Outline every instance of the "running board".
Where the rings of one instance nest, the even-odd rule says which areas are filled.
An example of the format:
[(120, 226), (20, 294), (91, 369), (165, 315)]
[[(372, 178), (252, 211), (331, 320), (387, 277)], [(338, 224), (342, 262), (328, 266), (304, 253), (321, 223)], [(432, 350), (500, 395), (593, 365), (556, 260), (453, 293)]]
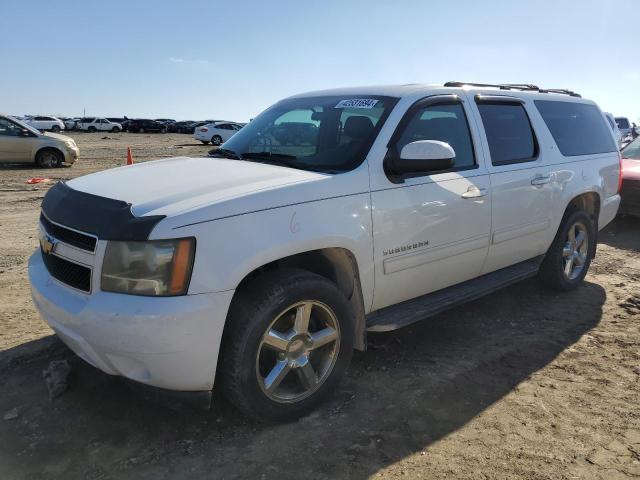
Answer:
[(395, 330), (430, 317), (456, 306), (476, 299), (505, 287), (536, 275), (543, 257), (542, 256), (514, 265), (441, 290), (372, 312), (366, 318), (366, 330), (370, 332), (383, 332)]

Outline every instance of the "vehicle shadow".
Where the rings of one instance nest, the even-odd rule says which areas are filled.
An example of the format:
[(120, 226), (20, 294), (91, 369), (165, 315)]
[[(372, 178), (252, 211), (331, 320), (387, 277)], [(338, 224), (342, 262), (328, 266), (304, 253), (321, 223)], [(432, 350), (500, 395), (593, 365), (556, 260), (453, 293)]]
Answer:
[[(386, 466), (424, 450), (432, 443), (457, 430), (547, 365), (600, 321), (606, 296), (603, 287), (587, 282), (575, 291), (561, 295), (541, 289), (534, 280), (529, 280), (394, 333), (370, 335), (367, 352), (356, 353), (345, 381), (317, 411), (296, 422), (278, 425), (253, 424), (241, 416), (216, 392), (213, 411), (173, 410), (148, 401), (125, 384), (86, 365), (57, 342), (32, 355), (21, 356), (5, 361), (0, 373), (4, 393), (0, 398), (0, 414), (17, 407), (18, 419), (0, 423), (0, 478), (48, 476), (58, 478), (163, 478), (338, 478), (365, 479)], [(51, 359), (67, 358), (74, 368), (70, 391), (50, 402), (40, 373)], [(0, 352), (0, 365), (12, 352)]]

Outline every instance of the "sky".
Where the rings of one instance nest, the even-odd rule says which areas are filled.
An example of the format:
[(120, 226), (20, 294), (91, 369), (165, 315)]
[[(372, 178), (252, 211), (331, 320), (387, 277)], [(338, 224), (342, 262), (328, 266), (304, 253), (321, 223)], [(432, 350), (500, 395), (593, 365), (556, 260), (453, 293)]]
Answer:
[(636, 59), (639, 35), (628, 18), (638, 18), (639, 0), (538, 0), (530, 2), (483, 0), (430, 1), (426, 0), (325, 0), (316, 2), (296, 0), (240, 0), (214, 1), (117, 0), (99, 1), (2, 0), (0, 15), (0, 112), (17, 115), (31, 114), (119, 116), (199, 120), (213, 117), (245, 122), (280, 99), (296, 93), (335, 87), (456, 81), (492, 83), (531, 83), (548, 88), (568, 88), (596, 101), (604, 111), (640, 120), (640, 62)]

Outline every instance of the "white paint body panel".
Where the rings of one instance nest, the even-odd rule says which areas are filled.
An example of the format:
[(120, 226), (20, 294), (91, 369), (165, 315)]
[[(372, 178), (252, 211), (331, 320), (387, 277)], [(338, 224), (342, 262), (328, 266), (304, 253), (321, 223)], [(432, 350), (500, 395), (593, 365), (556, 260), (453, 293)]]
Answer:
[[(277, 259), (312, 250), (337, 247), (350, 251), (357, 263), (366, 313), (467, 280), (544, 253), (550, 244), (571, 198), (590, 191), (601, 198), (599, 225), (600, 229), (615, 217), (620, 199), (616, 192), (619, 168), (617, 153), (567, 158), (560, 155), (546, 126), (529, 102), (536, 98), (583, 101), (569, 96), (520, 92), (508, 94), (524, 99), (541, 148), (536, 162), (500, 167), (492, 166), (481, 120), (473, 100), (475, 93), (501, 94), (495, 90), (476, 90), (412, 85), (312, 92), (311, 96), (374, 94), (400, 97), (361, 165), (348, 173), (331, 175), (243, 161), (209, 158), (173, 158), (108, 170), (69, 181), (69, 188), (131, 203), (134, 216), (165, 215), (151, 233), (150, 239), (195, 237), (197, 242), (195, 261), (188, 296), (170, 298), (148, 298), (101, 292), (98, 286), (105, 242), (100, 240), (92, 264), (95, 289), (91, 295), (81, 294), (50, 278), (36, 253), (29, 262), (34, 301), (45, 319), (76, 352), (101, 369), (145, 383), (180, 390), (210, 389), (213, 383), (222, 333), (234, 290), (251, 271)], [(407, 179), (403, 184), (392, 183), (382, 168), (390, 138), (407, 109), (417, 100), (438, 94), (459, 95), (466, 110), (478, 168)], [(535, 175), (550, 177), (550, 181), (541, 186), (530, 185)], [(484, 191), (479, 198), (462, 198), (471, 187)], [(71, 250), (61, 249), (62, 254), (75, 255)]]

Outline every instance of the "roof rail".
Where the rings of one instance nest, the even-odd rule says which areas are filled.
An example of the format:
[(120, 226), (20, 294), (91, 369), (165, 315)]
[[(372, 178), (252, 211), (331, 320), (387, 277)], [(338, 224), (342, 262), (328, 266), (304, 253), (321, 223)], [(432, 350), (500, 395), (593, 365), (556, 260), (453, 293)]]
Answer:
[(444, 84), (445, 87), (462, 87), (466, 85), (476, 87), (482, 87), (480, 88), (489, 87), (498, 88), (502, 90), (536, 91), (542, 93), (551, 93), (564, 94), (576, 97), (582, 97), (578, 93), (565, 89), (542, 89), (535, 85), (531, 84), (491, 84), (467, 82), (461, 82), (451, 81)]

